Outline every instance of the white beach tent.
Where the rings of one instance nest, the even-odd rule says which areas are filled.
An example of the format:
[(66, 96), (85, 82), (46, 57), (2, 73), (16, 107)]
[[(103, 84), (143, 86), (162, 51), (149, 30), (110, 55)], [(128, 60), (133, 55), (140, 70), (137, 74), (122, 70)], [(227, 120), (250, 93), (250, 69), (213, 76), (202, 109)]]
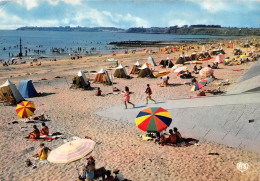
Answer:
[(150, 56), (149, 56), (147, 60), (147, 64), (148, 63), (152, 66), (156, 66), (156, 63), (155, 63), (153, 58)]
[(114, 75), (114, 77), (121, 78), (127, 78), (128, 75), (124, 66), (123, 67), (121, 63), (117, 68), (114, 69), (116, 69)]
[(17, 103), (18, 103), (25, 100), (20, 93), (15, 85), (16, 84), (14, 84), (9, 80), (7, 80), (4, 84), (0, 86), (0, 99), (2, 99), (6, 97), (5, 95), (13, 96), (15, 99)]
[(83, 78), (84, 82), (87, 83), (87, 80), (84, 72), (83, 71), (79, 71), (78, 74), (78, 76)]

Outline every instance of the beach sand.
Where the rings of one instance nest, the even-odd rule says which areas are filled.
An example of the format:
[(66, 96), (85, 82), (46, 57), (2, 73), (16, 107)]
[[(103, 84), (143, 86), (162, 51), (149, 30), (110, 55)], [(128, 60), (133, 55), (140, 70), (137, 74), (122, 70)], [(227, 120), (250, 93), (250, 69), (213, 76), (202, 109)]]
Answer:
[[(96, 111), (117, 105), (122, 105), (122, 114), (124, 114), (123, 94), (113, 95), (111, 86), (105, 86), (98, 84), (92, 84), (93, 87), (100, 87), (104, 94), (109, 94), (102, 97), (95, 97), (95, 91), (83, 91), (79, 89), (69, 89), (72, 82), (72, 77), (77, 75), (78, 70), (98, 71), (102, 68), (106, 69), (116, 64), (112, 62), (104, 62), (109, 58), (117, 58), (124, 66), (128, 65), (127, 71), (130, 72), (132, 66), (137, 60), (141, 63), (145, 62), (149, 55), (143, 51), (139, 51), (135, 54), (118, 54), (114, 57), (110, 55), (104, 55), (100, 57), (84, 57), (78, 60), (61, 59), (56, 62), (43, 61), (41, 66), (30, 66), (30, 63), (0, 68), (0, 82), (4, 83), (8, 77), (16, 86), (20, 80), (33, 79), (35, 88), (39, 92), (44, 92), (50, 94), (42, 97), (28, 98), (36, 104), (36, 114), (44, 113), (50, 121), (46, 123), (51, 133), (56, 132), (63, 133), (62, 139), (60, 138), (51, 142), (45, 142), (46, 146), (53, 149), (63, 144), (65, 140), (72, 140), (74, 136), (83, 138), (88, 135), (97, 143), (94, 150), (91, 154), (96, 160), (96, 167), (104, 167), (112, 170), (116, 168), (128, 179), (136, 181), (158, 180), (249, 180), (256, 181), (260, 179), (260, 155), (258, 154), (206, 141), (200, 141), (198, 146), (181, 147), (161, 146), (152, 142), (141, 140), (140, 135), (145, 134), (136, 127), (134, 120), (130, 123), (113, 120), (96, 115)], [(15, 106), (6, 106), (0, 105), (0, 134), (1, 138), (0, 147), (0, 180), (45, 180), (55, 181), (62, 180), (77, 180), (77, 167), (81, 168), (86, 162), (86, 157), (76, 162), (68, 164), (57, 164), (33, 161), (37, 165), (36, 169), (24, 167), (26, 158), (33, 160), (31, 155), (38, 151), (40, 142), (36, 141), (27, 141), (23, 138), (32, 128), (33, 124), (20, 121), (15, 112)], [(115, 86), (121, 90), (127, 85), (133, 93), (131, 97), (131, 102), (145, 104), (145, 95), (146, 83), (150, 84), (153, 91), (153, 98), (157, 101), (195, 96), (197, 92), (190, 92), (190, 86), (184, 85), (185, 80), (179, 78), (171, 70), (169, 82), (177, 85), (169, 87), (160, 87), (156, 84), (161, 83), (161, 79), (134, 78), (129, 80), (119, 79), (114, 79)], [(235, 83), (238, 79), (254, 62), (250, 62), (239, 66), (228, 66), (220, 65), (220, 69), (215, 70), (214, 75), (219, 79), (213, 82), (220, 82), (228, 79), (231, 84)], [(159, 52), (152, 56), (157, 64), (163, 59), (177, 57), (181, 52), (165, 54)], [(238, 170), (236, 164), (240, 162), (249, 163), (249, 169), (243, 173)], [(205, 89), (216, 89), (217, 85), (211, 83)], [(228, 56), (233, 57), (230, 49), (224, 48)], [(204, 67), (213, 62), (215, 58), (203, 63)], [(87, 78), (94, 79), (95, 75), (86, 73)], [(228, 86), (221, 86), (221, 90), (225, 91)], [(18, 120), (18, 124), (11, 124), (13, 120)], [(231, 69), (242, 69), (242, 71), (235, 72)], [(193, 65), (186, 65), (192, 71)], [(210, 153), (219, 153), (219, 155), (207, 155)], [(161, 70), (158, 65), (154, 70)], [(41, 123), (37, 123), (37, 127), (41, 127)], [(110, 75), (115, 70), (109, 70)], [(46, 77), (48, 80), (38, 80)], [(54, 78), (58, 76), (63, 78)]]

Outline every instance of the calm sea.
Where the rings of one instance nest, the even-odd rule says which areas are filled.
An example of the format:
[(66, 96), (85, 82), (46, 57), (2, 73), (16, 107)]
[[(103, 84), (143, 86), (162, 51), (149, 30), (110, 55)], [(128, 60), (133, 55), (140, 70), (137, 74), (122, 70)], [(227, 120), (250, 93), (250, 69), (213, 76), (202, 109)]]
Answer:
[[(85, 55), (86, 51), (96, 54), (101, 53), (101, 54), (110, 53), (113, 51), (117, 51), (114, 46), (108, 45), (109, 42), (118, 41), (164, 41), (175, 42), (187, 40), (189, 41), (201, 39), (226, 39), (231, 37), (208, 36), (204, 35), (181, 35), (159, 34), (146, 34), (124, 33), (98, 32), (67, 32), (45, 31), (32, 31), (0, 30), (0, 59), (8, 60), (19, 53), (19, 41), (21, 36), (22, 42), (22, 51), (24, 56), (27, 51), (27, 57), (37, 57), (41, 56), (46, 57), (51, 57), (68, 56), (76, 51), (80, 54), (80, 49), (82, 55)], [(63, 49), (63, 52), (52, 52), (51, 50), (52, 48)]]

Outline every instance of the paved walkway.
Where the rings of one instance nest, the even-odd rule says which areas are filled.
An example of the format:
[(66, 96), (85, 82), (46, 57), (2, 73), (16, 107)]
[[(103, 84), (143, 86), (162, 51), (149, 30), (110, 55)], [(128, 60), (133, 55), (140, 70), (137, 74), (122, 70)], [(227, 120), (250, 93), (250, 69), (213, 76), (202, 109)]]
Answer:
[[(170, 128), (177, 127), (185, 137), (191, 137), (203, 140), (211, 141), (227, 145), (227, 146), (236, 147), (260, 153), (260, 92), (255, 92), (253, 93), (247, 93), (234, 95), (230, 95), (210, 97), (204, 97), (188, 99), (181, 99), (162, 101), (156, 104), (152, 103), (147, 105), (150, 107), (163, 107), (169, 111), (173, 119)], [(136, 104), (137, 108), (124, 110), (124, 105), (101, 110), (97, 112), (98, 115), (109, 117), (109, 118), (123, 121), (128, 121), (134, 124), (136, 115), (143, 109), (147, 107), (145, 104)]]

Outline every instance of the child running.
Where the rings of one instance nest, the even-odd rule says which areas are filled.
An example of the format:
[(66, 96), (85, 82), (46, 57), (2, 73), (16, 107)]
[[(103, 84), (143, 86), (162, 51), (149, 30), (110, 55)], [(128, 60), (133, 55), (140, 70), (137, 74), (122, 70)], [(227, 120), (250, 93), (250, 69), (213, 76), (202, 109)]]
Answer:
[(125, 105), (125, 109), (127, 109), (127, 103), (131, 104), (133, 107), (134, 109), (135, 105), (134, 104), (130, 102), (129, 88), (126, 86), (125, 88), (124, 101)]

